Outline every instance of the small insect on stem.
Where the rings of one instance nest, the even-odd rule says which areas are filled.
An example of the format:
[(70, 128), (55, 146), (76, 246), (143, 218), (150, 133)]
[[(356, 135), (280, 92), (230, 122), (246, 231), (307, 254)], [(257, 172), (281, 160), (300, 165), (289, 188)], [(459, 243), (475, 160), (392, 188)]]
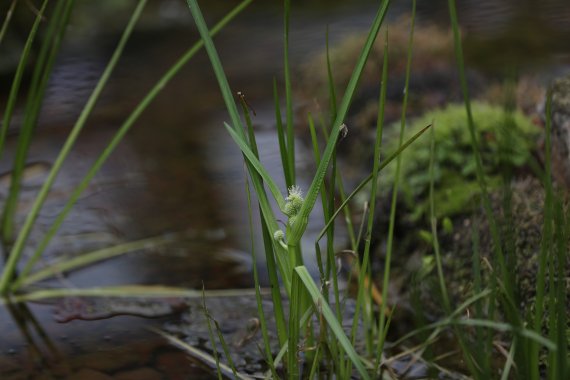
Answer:
[(237, 94), (242, 102), (243, 102), (252, 113), (255, 116), (257, 116), (255, 111), (251, 105), (248, 102), (245, 97), (245, 95), (243, 92), (239, 91), (238, 90)]

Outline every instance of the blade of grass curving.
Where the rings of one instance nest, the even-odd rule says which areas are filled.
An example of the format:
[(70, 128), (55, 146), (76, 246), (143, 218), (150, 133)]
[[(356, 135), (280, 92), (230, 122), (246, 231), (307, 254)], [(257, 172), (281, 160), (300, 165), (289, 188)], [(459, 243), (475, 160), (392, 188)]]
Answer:
[(224, 122), (224, 125), (231, 137), (238, 146), (251, 166), (252, 166), (261, 177), (269, 189), (277, 203), (280, 209), (284, 212), (285, 206), (285, 200), (279, 188), (270, 175), (260, 162), (244, 138), (237, 133), (231, 126)]
[(483, 327), (491, 329), (501, 333), (510, 332), (518, 335), (521, 337), (530, 339), (552, 351), (556, 351), (557, 347), (555, 343), (532, 330), (524, 328), (516, 327), (508, 323), (492, 321), (493, 320), (467, 319), (455, 319), (447, 318), (440, 321), (424, 326), (409, 333), (396, 341), (399, 343), (423, 332), (427, 330), (450, 326)]
[[(220, 88), (227, 109), (231, 119), (234, 131), (245, 141), (245, 138), (239, 114), (228, 82), (216, 49), (210, 36), (202, 14), (196, 0), (187, 0), (187, 3), (203, 41)], [(262, 211), (263, 217), (269, 231), (277, 232), (279, 228), (262, 184), (255, 175), (251, 175), (252, 180)], [(289, 294), (290, 290), (292, 269), (289, 264), (287, 250), (278, 243), (274, 243), (275, 254), (285, 289)], [(249, 173), (253, 173), (256, 169), (247, 161)]]
[[(275, 358), (274, 361), (275, 366), (277, 366), (282, 363), (281, 362), (285, 356), (286, 353), (288, 353), (289, 342), (287, 338), (284, 344), (282, 344), (280, 349)], [(313, 315), (313, 311), (310, 307), (303, 315), (300, 321), (300, 325), (305, 325)]]
[(346, 89), (339, 108), (336, 120), (333, 124), (327, 145), (323, 153), (321, 162), (318, 167), (312, 182), (306, 194), (305, 200), (297, 217), (297, 221), (293, 227), (288, 240), (288, 245), (297, 245), (299, 242), (308, 224), (308, 217), (316, 201), (334, 150), (335, 150), (340, 131), (347, 127), (343, 123), (356, 90), (358, 83), (380, 27), (386, 14), (390, 0), (385, 0), (379, 8), (369, 32), (366, 42), (358, 59)]
[(341, 325), (335, 316), (329, 305), (325, 301), (316, 284), (315, 284), (306, 267), (302, 266), (294, 268), (294, 272), (307, 291), (312, 300), (314, 306), (320, 309), (332, 332), (363, 379), (370, 379), (369, 375), (364, 366), (360, 358), (354, 349), (344, 332)]
[(329, 95), (330, 111), (331, 123), (333, 123), (336, 118), (337, 114), (337, 101), (335, 87), (334, 79), (330, 57), (329, 44), (329, 27), (327, 24), (326, 31), (326, 36), (325, 40), (326, 52), (327, 76)]
[(288, 355), (287, 364), (288, 378), (291, 380), (300, 379), (299, 358), (300, 317), (304, 303), (303, 301), (304, 295), (302, 292), (301, 281), (298, 276), (293, 275), (292, 279), (290, 303), (289, 316), (288, 347)]
[(552, 301), (552, 306), (550, 311), (553, 321), (549, 330), (552, 332), (553, 340), (557, 342), (558, 351), (553, 358), (554, 366), (554, 371), (552, 379), (561, 379), (568, 378), (568, 355), (570, 336), (570, 330), (567, 329), (568, 324), (567, 303), (560, 301), (568, 299), (566, 282), (563, 280), (566, 276), (568, 252), (568, 219), (565, 215), (563, 203), (560, 194), (556, 201), (554, 223), (556, 227), (556, 262), (552, 261), (556, 269), (551, 272), (553, 282), (556, 277), (556, 284), (551, 289), (549, 297)]
[[(317, 240), (315, 243), (315, 254), (317, 261), (322, 287), (322, 292), (326, 302), (329, 303), (329, 286), (324, 285), (330, 283), (331, 271), (331, 256), (334, 263), (334, 256), (332, 240), (334, 237), (332, 228), (329, 228), (327, 239), (327, 261), (326, 268), (323, 267), (321, 250)], [(341, 371), (346, 367), (344, 359), (339, 356), (339, 351), (336, 340), (330, 339), (327, 329), (322, 327), (321, 342), (325, 342), (328, 347), (324, 354), (329, 362), (329, 367), (332, 368), (334, 364), (339, 370), (339, 376), (344, 375)], [(329, 220), (332, 213), (331, 204), (334, 208), (334, 186), (331, 190), (331, 195), (326, 192), (326, 186), (323, 186), (321, 192), (322, 207), (325, 221)], [(312, 143), (315, 163), (318, 167), (321, 159), (319, 146), (313, 119), (309, 112), (308, 120)], [(337, 313), (337, 319), (341, 320), (340, 304), (338, 294), (338, 282), (336, 276), (333, 279), (333, 290), (335, 298), (335, 310)]]
[[(378, 179), (383, 133), (388, 75), (388, 33), (386, 32), (385, 37), (383, 62), (381, 78), (379, 100), (376, 127), (376, 137), (374, 146), (373, 159), (372, 182), (368, 204), (369, 208), (362, 263), (358, 269), (359, 274), (358, 281), (358, 290), (355, 314), (353, 319), (352, 334), (352, 341), (354, 344), (358, 325), (358, 316), (361, 306), (366, 320), (371, 320), (371, 318), (366, 318), (366, 314), (364, 311), (364, 305), (366, 298), (370, 299), (365, 292), (365, 280), (368, 276), (368, 267), (370, 259), (370, 254), (371, 238), (375, 214), (376, 197), (378, 188)], [(384, 314), (386, 307), (384, 301), (381, 306), (380, 314)], [(381, 340), (377, 348), (378, 352), (383, 350), (383, 341)], [(369, 351), (369, 355), (372, 355), (370, 344), (368, 344)]]
[(211, 62), (212, 67), (219, 84), (222, 95), (231, 120), (231, 124), (235, 131), (243, 137), (244, 134), (238, 110), (235, 102), (233, 96), (218, 54), (213, 42), (209, 34), (208, 29), (200, 9), (196, 0), (187, 0), (187, 4), (197, 27)]
[[(383, 300), (387, 299), (389, 284), (392, 254), (393, 250), (395, 222), (400, 174), (402, 156), (398, 156), (396, 162), (396, 166), (393, 185), (388, 230), (383, 280), (382, 295)], [(402, 104), (401, 118), (399, 140), (399, 145), (403, 145), (406, 120), (407, 105), (409, 92), (409, 83), (411, 67), (413, 38), (414, 34), (416, 6), (416, 0), (412, 1), (412, 13), (409, 40), (408, 44), (406, 70), (404, 90), (404, 96)], [(381, 306), (379, 332), (380, 336), (384, 336), (385, 316), (385, 302)]]
[[(206, 320), (208, 334), (209, 340), (211, 345), (217, 373), (218, 380), (222, 380), (222, 369), (220, 359), (215, 340), (211, 323), (213, 319), (210, 314), (207, 308), (206, 303), (204, 292), (205, 290), (203, 285), (202, 290), (202, 311)], [(229, 367), (233, 376), (237, 378), (237, 374), (234, 366), (230, 365)]]
[(0, 157), (1, 159), (7, 133), (9, 128), (21, 85), (22, 79), (29, 57), (29, 55), (45, 10), (50, 0), (44, 0), (40, 9), (36, 17), (25, 43), (12, 83), (5, 110), (3, 115), (2, 124), (0, 128)]
[(507, 380), (509, 379), (510, 371), (512, 367), (514, 360), (514, 355), (516, 351), (517, 339), (518, 338), (514, 337), (506, 360), (505, 363), (501, 376), (501, 380)]
[[(162, 336), (171, 344), (181, 349), (196, 359), (212, 368), (219, 368), (223, 376), (227, 378), (231, 378), (234, 375), (232, 369), (223, 363), (219, 362), (216, 362), (216, 359), (207, 353), (188, 344), (181, 339), (158, 329), (150, 328), (150, 330)], [(246, 374), (237, 372), (237, 379), (242, 380), (253, 380), (254, 378)]]
[[(473, 253), (472, 258), (473, 290), (476, 294), (483, 290), (481, 271), (480, 232), (480, 221), (475, 217), (472, 227), (472, 249)], [(476, 351), (474, 354), (479, 365), (483, 370), (489, 373), (491, 366), (490, 360), (492, 356), (488, 353), (492, 352), (493, 336), (485, 331), (481, 328), (476, 328), (475, 333), (477, 345)], [(483, 319), (487, 312), (489, 316), (494, 314), (494, 307), (485, 309), (482, 301), (476, 303), (474, 308), (475, 312), (474, 315), (476, 319)], [(488, 304), (494, 305), (496, 300), (495, 295), (498, 292), (495, 292), (497, 286), (495, 277), (493, 275), (487, 286), (494, 291), (487, 300)]]
[[(271, 294), (274, 306), (274, 312), (275, 320), (279, 342), (282, 343), (286, 341), (287, 331), (285, 321), (277, 272), (274, 256), (273, 243), (273, 239), (268, 230), (267, 224), (261, 222), (262, 236), (265, 252), (268, 275), (272, 291)], [(255, 156), (259, 159), (259, 155), (253, 127), (249, 113), (249, 109), (244, 98), (241, 98), (242, 108), (245, 115), (247, 128), (250, 141), (250, 145)], [(251, 209), (251, 196), (249, 184), (246, 178), (246, 192), (248, 196), (248, 209)], [(252, 242), (252, 256), (255, 256), (253, 237), (253, 222), (250, 216), (250, 227)], [(256, 277), (257, 269), (257, 260), (253, 257), (253, 266), (254, 278)], [(268, 362), (272, 367), (275, 373), (270, 350)], [(251, 175), (256, 175), (257, 181), (261, 182), (261, 178), (255, 172)], [(260, 208), (260, 219), (263, 220), (263, 214)], [(263, 314), (263, 309), (261, 308), (260, 315)], [(258, 307), (262, 306), (259, 302)], [(277, 378), (274, 372), (274, 378)], [(259, 285), (257, 281), (256, 287)], [(270, 343), (267, 341), (267, 345)]]
[[(90, 182), (106, 160), (144, 111), (162, 90), (172, 79), (204, 45), (203, 41), (200, 41), (195, 44), (178, 59), (165, 73), (145, 96), (121, 126), (108, 145), (88, 171), (86, 175), (70, 196), (66, 204), (63, 209), (52, 224), (25, 267), (22, 273), (28, 273), (32, 268), (58, 231), (68, 214)], [(223, 28), (249, 5), (254, 0), (244, 0), (215, 25), (210, 32), (212, 36), (220, 32)]]
[[(371, 181), (373, 177), (373, 173), (370, 173), (365, 179), (361, 181), (357, 187), (347, 196), (343, 203), (339, 206), (335, 212), (332, 217), (323, 228), (317, 237), (317, 241), (323, 237), (330, 225), (335, 219), (338, 215), (359, 192)], [(379, 172), (383, 169), (388, 165), (395, 159), (416, 140), (432, 126), (430, 124), (419, 131), (403, 144), (394, 152), (385, 159), (382, 162), (379, 166)]]
[[(448, 5), (454, 39), (454, 47), (459, 73), (459, 78), (467, 115), (468, 127), (471, 139), (472, 153), (475, 159), (477, 179), (481, 190), (481, 197), (486, 217), (488, 221), (493, 242), (493, 247), (494, 255), (497, 260), (500, 267), (499, 271), (502, 277), (506, 279), (510, 278), (503, 253), (499, 229), (493, 213), (484, 173), (480, 150), (479, 149), (476, 134), (476, 128), (472, 113), (468, 88), (466, 78), (462, 46), (456, 9), (455, 0), (448, 0)], [(513, 293), (512, 284), (509, 282), (506, 287), (509, 297), (513, 299)], [(510, 310), (505, 310), (514, 321), (516, 318), (516, 311)]]
[[(548, 266), (549, 253), (552, 249), (553, 233), (553, 190), (551, 180), (552, 171), (551, 162), (551, 128), (552, 96), (551, 91), (547, 94), (545, 116), (546, 114), (545, 135), (545, 171), (544, 186), (545, 190), (543, 236), (538, 261), (538, 269), (536, 281), (536, 296), (534, 313), (532, 321), (532, 325), (536, 332), (541, 332), (544, 318), (545, 291), (547, 264)], [(530, 343), (530, 362), (529, 367), (531, 379), (537, 380), (540, 376), (538, 371), (539, 363), (539, 345)]]
[[(318, 143), (318, 139), (317, 137), (313, 119), (311, 114), (309, 111), (308, 116), (308, 122), (313, 152), (313, 156), (316, 164), (318, 166), (321, 158)], [(318, 250), (316, 250), (316, 254), (317, 266), (319, 271), (321, 282), (323, 283), (326, 281), (325, 270), (322, 260), (322, 256)], [(328, 209), (327, 194), (323, 187), (323, 191), (321, 191), (321, 197), (323, 212), (326, 218), (328, 214)]]
[[(121, 285), (119, 286), (110, 286), (86, 288), (82, 289), (74, 288), (63, 288), (34, 290), (27, 293), (11, 295), (9, 299), (0, 297), (0, 305), (9, 302), (24, 302), (66, 297), (115, 297), (119, 298), (146, 297), (182, 297), (190, 299), (201, 299), (202, 295), (202, 290), (189, 289), (159, 285)], [(210, 290), (205, 292), (207, 297), (251, 297), (255, 296), (255, 289), (225, 289), (223, 290)], [(268, 293), (265, 289), (262, 293)]]
[(174, 233), (153, 237), (116, 245), (91, 252), (82, 254), (80, 256), (69, 259), (61, 259), (25, 277), (20, 277), (13, 287), (28, 286), (42, 280), (59, 275), (61, 273), (79, 269), (101, 261), (123, 255), (130, 252), (158, 247), (163, 245), (172, 243), (188, 237), (187, 234), (183, 233)]
[(291, 186), (296, 183), (295, 162), (295, 143), (293, 119), (293, 107), (291, 83), (289, 59), (289, 36), (290, 14), (290, 0), (284, 0), (284, 77), (285, 85), (286, 107), (286, 124), (287, 146), (287, 153), (289, 173), (289, 177), (291, 181)]
[(5, 206), (2, 217), (2, 234), (4, 241), (12, 241), (16, 212), (21, 186), (21, 182), (33, 134), (35, 130), (50, 75), (62, 42), (72, 10), (76, 0), (66, 0), (58, 3), (49, 22), (45, 40), (42, 44), (34, 70), (25, 108), (23, 123), (19, 131), (9, 191), (5, 201)]
[[(436, 148), (435, 139), (435, 130), (433, 127), (431, 130), (430, 155), (429, 171), (430, 179), (429, 193), (430, 211), (430, 219), (432, 238), (432, 242), (436, 263), (438, 279), (445, 313), (450, 315), (452, 311), (444, 276), (440, 250), (437, 226), (437, 220), (435, 210), (435, 192), (434, 188)], [(483, 353), (481, 348), (485, 341), (480, 341), (468, 348), (466, 344), (466, 338), (461, 330), (454, 326), (454, 330), (460, 347), (467, 364), (477, 371), (474, 375), (477, 375), (476, 378), (491, 378), (490, 370), (487, 365), (487, 360), (483, 357)], [(485, 360), (477, 366), (473, 362), (472, 355), (475, 355), (476, 360)], [(481, 291), (479, 286), (475, 291)]]
[(281, 114), (279, 96), (277, 86), (277, 82), (275, 78), (273, 80), (273, 94), (275, 106), (275, 116), (279, 148), (284, 175), (287, 188), (291, 188), (294, 184), (294, 182), (290, 174), (288, 158), (289, 157), (285, 140), (285, 136)]
[(231, 354), (229, 348), (221, 331), (220, 325), (219, 325), (218, 321), (211, 316), (208, 311), (208, 316), (212, 319), (215, 325), (217, 335), (220, 342), (221, 343), (224, 354), (233, 373), (236, 378), (239, 377), (238, 374), (235, 364), (231, 356)]
[[(368, 265), (372, 231), (374, 218), (376, 198), (380, 160), (380, 156), (384, 122), (386, 98), (388, 75), (388, 50), (389, 46), (388, 31), (386, 31), (385, 38), (383, 63), (382, 68), (380, 92), (377, 121), (377, 132), (374, 150), (374, 156), (372, 176), (372, 184), (370, 194), (370, 203), (367, 224), (363, 264)], [(378, 365), (384, 346), (384, 338), (386, 334), (382, 334), (384, 326), (378, 332), (379, 339), (377, 347), (376, 356)], [(364, 273), (361, 273), (359, 280), (359, 298), (364, 282)], [(380, 314), (385, 314), (386, 308), (384, 301), (381, 306)], [(377, 365), (375, 372), (378, 372), (379, 369)]]
[[(349, 206), (348, 205), (343, 208), (345, 219), (346, 227), (349, 237), (351, 245), (351, 249), (356, 252), (358, 239), (357, 239), (354, 232), (354, 227), (352, 221), (352, 214)], [(341, 172), (338, 168), (335, 172), (337, 192), (340, 200), (343, 203), (346, 199), (346, 194), (343, 183), (342, 178)], [(326, 141), (328, 141), (328, 133), (326, 129), (324, 122), (321, 117), (321, 129)], [(327, 222), (330, 217), (327, 217)]]
[[(279, 377), (276, 371), (271, 350), (269, 334), (264, 309), (263, 311), (262, 299), (260, 291), (260, 284), (257, 263), (253, 225), (251, 192), (250, 190), (249, 181), (245, 180), (245, 184), (248, 208), (248, 220), (250, 232), (251, 255), (252, 259), (252, 269), (254, 281), (256, 302), (257, 303), (258, 315), (264, 346), (266, 356), (266, 360), (269, 366), (273, 378), (278, 379)], [(278, 285), (276, 290), (272, 289), (272, 293), (279, 292)], [(282, 328), (277, 322), (277, 329)], [(271, 244), (269, 244), (269, 248), (272, 252)], [(280, 301), (280, 294), (277, 295)], [(275, 321), (279, 321), (278, 317)]]
[[(72, 148), (94, 107), (101, 93), (113, 71), (119, 59), (135, 25), (146, 4), (146, 0), (140, 0), (135, 8), (118, 44), (109, 62), (87, 102), (74, 126), (70, 132), (37, 196), (36, 197), (30, 211), (25, 220), (22, 228), (16, 240), (10, 256), (14, 268), (19, 260), (28, 237), (53, 184)], [(12, 272), (3, 273), (3, 278), (6, 276), (11, 279)], [(0, 293), (3, 289), (3, 283), (0, 279)], [(6, 270), (10, 270), (10, 260), (6, 266)], [(21, 274), (24, 278), (27, 273), (25, 272)]]
[(437, 220), (435, 212), (435, 192), (434, 188), (435, 170), (435, 166), (436, 148), (434, 127), (431, 130), (430, 157), (429, 169), (430, 181), (429, 191), (430, 207), (430, 221), (431, 227), (433, 248), (435, 256), (438, 277), (440, 290), (445, 310), (448, 315), (451, 311), (451, 305), (447, 290), (441, 257), (437, 227)]
[[(5, 18), (1, 28), (0, 29), (0, 45), (1, 45), (9, 25), (13, 16), (16, 5), (18, 0), (12, 0), (12, 1), (8, 10)], [(42, 12), (40, 9), (40, 13)]]

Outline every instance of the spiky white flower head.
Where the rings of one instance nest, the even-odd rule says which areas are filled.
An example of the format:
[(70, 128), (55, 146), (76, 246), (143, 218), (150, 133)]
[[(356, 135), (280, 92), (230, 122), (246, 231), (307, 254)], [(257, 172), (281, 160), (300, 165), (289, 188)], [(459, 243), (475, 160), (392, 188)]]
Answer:
[(301, 188), (297, 185), (293, 185), (288, 189), (289, 195), (287, 198), (287, 200), (291, 200), (294, 198), (298, 198), (296, 197), (303, 199), (303, 196)]
[(295, 185), (288, 188), (289, 194), (286, 200), (287, 202), (285, 206), (285, 212), (290, 218), (296, 216), (300, 210), (303, 204), (304, 200), (300, 186)]

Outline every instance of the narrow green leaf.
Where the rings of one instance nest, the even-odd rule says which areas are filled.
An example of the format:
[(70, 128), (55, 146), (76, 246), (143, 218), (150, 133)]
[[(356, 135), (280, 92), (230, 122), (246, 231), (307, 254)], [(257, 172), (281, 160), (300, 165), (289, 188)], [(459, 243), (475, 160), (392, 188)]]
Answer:
[(6, 14), (4, 21), (0, 30), (0, 44), (1, 44), (3, 40), (14, 13), (15, 8), (18, 0), (12, 0), (11, 4)]
[(23, 76), (32, 46), (34, 40), (39, 26), (43, 17), (43, 14), (49, 1), (50, 0), (44, 0), (41, 7), (38, 12), (23, 49), (14, 77), (8, 98), (7, 104), (3, 116), (2, 124), (0, 128), (0, 158), (1, 158), (8, 129), (10, 125), (13, 113), (16, 103), (18, 97), (19, 91)]
[[(66, 297), (116, 297), (120, 298), (143, 297), (181, 297), (193, 299), (201, 299), (203, 295), (201, 290), (189, 289), (158, 285), (126, 285), (122, 286), (110, 286), (81, 289), (74, 288), (45, 289), (33, 291), (23, 294), (12, 295), (9, 299), (0, 297), (0, 305), (9, 302), (24, 302)], [(223, 290), (210, 290), (205, 292), (207, 297), (255, 297), (255, 289), (225, 289)]]
[(291, 173), (289, 169), (289, 160), (288, 149), (285, 140), (285, 133), (283, 127), (282, 117), (281, 114), (279, 97), (276, 79), (274, 77), (273, 82), (273, 94), (275, 106), (275, 116), (277, 132), (281, 161), (284, 173), (285, 180), (287, 188), (289, 188), (295, 184), (291, 176)]
[(285, 86), (286, 108), (286, 124), (287, 146), (287, 152), (289, 175), (292, 185), (296, 183), (295, 164), (295, 143), (293, 117), (293, 107), (291, 81), (289, 59), (289, 35), (290, 13), (290, 0), (284, 0), (284, 74)]
[(67, 272), (91, 265), (101, 261), (123, 255), (130, 252), (151, 248), (155, 248), (163, 245), (173, 243), (184, 238), (186, 234), (182, 233), (177, 233), (148, 238), (122, 244), (116, 245), (80, 255), (80, 256), (69, 259), (62, 259), (25, 277), (21, 277), (15, 285), (17, 287), (31, 284)]
[[(214, 368), (218, 366), (220, 370), (225, 377), (230, 377), (234, 376), (232, 369), (223, 363), (217, 362), (215, 358), (203, 351), (190, 345), (181, 339), (172, 335), (156, 329), (151, 328), (151, 331), (153, 331), (165, 338), (169, 343), (183, 350), (193, 357), (211, 367)], [(254, 378), (249, 376), (249, 375), (237, 372), (236, 376), (238, 380), (253, 380)]]
[[(321, 239), (324, 235), (337, 216), (352, 199), (357, 194), (371, 181), (373, 177), (373, 173), (370, 173), (365, 179), (361, 181), (357, 187), (350, 193), (338, 208), (335, 212), (331, 218), (323, 228), (317, 237), (317, 241)], [(394, 152), (385, 159), (379, 166), (379, 172), (383, 169), (395, 159), (416, 140), (432, 126), (430, 124), (419, 131), (403, 144)]]
[(223, 124), (234, 141), (238, 146), (248, 161), (256, 170), (268, 187), (282, 212), (285, 207), (285, 200), (280, 190), (269, 174), (260, 162), (245, 140), (230, 126), (226, 123)]
[(305, 200), (297, 218), (298, 220), (293, 227), (290, 236), (288, 236), (288, 244), (293, 245), (298, 244), (308, 224), (308, 216), (313, 208), (319, 193), (329, 164), (332, 157), (333, 152), (336, 148), (338, 138), (341, 131), (345, 127), (343, 123), (356, 90), (356, 88), (373, 45), (379, 30), (387, 11), (390, 0), (385, 0), (379, 8), (369, 32), (366, 42), (358, 59), (346, 89), (339, 108), (336, 120), (333, 124), (328, 143), (323, 153), (321, 162), (318, 167), (312, 182), (306, 194)]
[(311, 277), (306, 267), (305, 266), (295, 267), (294, 271), (301, 281), (308, 292), (313, 302), (315, 308), (316, 308), (321, 312), (339, 343), (345, 351), (348, 356), (363, 379), (370, 379), (369, 375), (366, 370), (360, 358), (354, 349), (344, 332), (341, 325), (330, 308), (330, 307), (325, 301), (317, 286)]

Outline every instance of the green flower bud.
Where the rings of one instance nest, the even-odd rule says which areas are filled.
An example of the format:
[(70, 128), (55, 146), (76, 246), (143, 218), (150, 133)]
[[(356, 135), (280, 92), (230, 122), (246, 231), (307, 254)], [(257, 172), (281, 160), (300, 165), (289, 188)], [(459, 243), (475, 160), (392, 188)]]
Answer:
[(275, 241), (283, 241), (285, 236), (283, 231), (281, 230), (277, 230), (276, 232), (275, 230), (273, 237)]

